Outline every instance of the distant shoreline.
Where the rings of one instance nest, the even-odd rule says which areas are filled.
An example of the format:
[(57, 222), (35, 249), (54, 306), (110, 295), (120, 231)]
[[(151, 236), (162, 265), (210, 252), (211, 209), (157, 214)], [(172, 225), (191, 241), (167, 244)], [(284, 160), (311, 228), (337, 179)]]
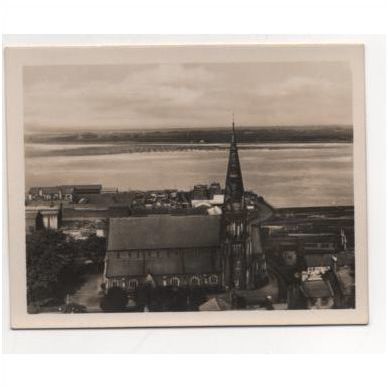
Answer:
[[(86, 131), (74, 132), (54, 130), (32, 134), (25, 133), (25, 143), (45, 143), (49, 144), (58, 143), (68, 144), (77, 143), (116, 143), (120, 142), (133, 143), (181, 143), (206, 144), (229, 143), (231, 134), (231, 128), (194, 128), (190, 129), (172, 129), (149, 131), (115, 131), (111, 130), (103, 131)], [(239, 144), (264, 142), (269, 143), (317, 143), (342, 142), (349, 143), (353, 141), (353, 130), (351, 126), (310, 126), (308, 127), (240, 127), (236, 129), (236, 134)]]
[[(203, 143), (196, 144), (192, 143), (188, 144), (176, 143), (129, 143), (121, 142), (113, 143), (111, 142), (106, 144), (94, 144), (75, 143), (71, 144), (55, 143), (31, 143), (26, 145), (26, 157), (32, 158), (36, 157), (69, 156), (81, 156), (104, 155), (162, 152), (178, 152), (201, 151), (223, 151), (229, 149), (230, 143), (221, 143), (213, 144)], [(328, 148), (351, 143), (345, 142), (314, 142), (309, 142), (305, 143), (261, 143), (257, 144), (247, 143), (240, 144), (240, 150), (279, 150), (302, 149), (306, 150), (311, 149), (319, 149), (323, 147)], [(52, 149), (43, 149), (51, 146), (59, 146)], [(61, 148), (61, 145), (68, 146), (68, 148)], [(43, 148), (38, 148), (40, 144)]]

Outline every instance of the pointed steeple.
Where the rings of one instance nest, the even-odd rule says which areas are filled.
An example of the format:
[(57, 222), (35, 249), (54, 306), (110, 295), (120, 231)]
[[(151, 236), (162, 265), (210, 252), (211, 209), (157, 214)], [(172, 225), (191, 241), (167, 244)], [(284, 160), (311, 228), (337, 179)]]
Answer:
[(240, 163), (239, 159), (237, 143), (235, 129), (234, 116), (233, 118), (231, 143), (230, 148), (228, 165), (226, 178), (225, 191), (225, 198), (224, 203), (243, 204), (244, 192), (243, 180), (242, 176)]

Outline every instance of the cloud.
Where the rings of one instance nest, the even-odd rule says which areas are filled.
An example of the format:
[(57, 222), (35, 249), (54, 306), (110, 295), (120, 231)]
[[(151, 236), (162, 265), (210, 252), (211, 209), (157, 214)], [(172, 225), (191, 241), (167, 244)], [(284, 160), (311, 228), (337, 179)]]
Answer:
[(24, 71), (24, 91), (25, 127), (29, 132), (44, 129), (133, 129), (170, 127), (223, 126), (230, 124), (231, 111), (235, 111), (239, 125), (290, 125), (351, 124), (351, 76), (349, 67), (344, 63), (305, 62), (299, 63), (166, 64), (138, 65), (114, 65), (27, 67)]

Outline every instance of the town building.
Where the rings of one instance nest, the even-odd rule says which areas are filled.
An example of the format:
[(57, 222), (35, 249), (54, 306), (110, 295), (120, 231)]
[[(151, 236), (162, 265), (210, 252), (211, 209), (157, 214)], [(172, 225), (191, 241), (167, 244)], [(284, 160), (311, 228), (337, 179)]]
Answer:
[(26, 234), (29, 234), (37, 230), (47, 229), (56, 230), (60, 227), (61, 221), (61, 206), (52, 204), (48, 205), (27, 206), (25, 210), (25, 226)]
[(220, 184), (213, 182), (209, 186), (205, 185), (195, 185), (191, 193), (191, 205), (193, 208), (204, 207), (210, 208), (215, 207), (222, 207), (224, 200), (224, 195), (222, 192)]
[[(130, 291), (135, 289), (152, 278), (153, 284), (160, 286), (191, 287), (219, 287), (225, 289), (254, 289), (264, 284), (267, 277), (267, 268), (262, 243), (260, 223), (272, 215), (272, 208), (262, 200), (256, 209), (249, 211), (246, 206), (243, 179), (239, 159), (235, 129), (233, 123), (224, 197), (220, 207), (221, 213), (194, 215), (153, 214), (110, 219), (104, 275), (107, 288), (118, 286)], [(210, 199), (207, 185), (196, 185), (190, 198), (201, 201)], [(162, 194), (154, 192), (144, 200), (152, 202)], [(212, 185), (212, 195), (221, 195), (218, 187)]]
[(33, 187), (28, 191), (27, 196), (28, 201), (44, 200), (46, 201), (59, 200), (73, 202), (75, 195), (81, 196), (87, 194), (101, 194), (102, 190), (102, 185), (59, 185), (61, 186), (45, 187)]
[(337, 252), (334, 254), (325, 253), (323, 250), (321, 253), (307, 253), (304, 257), (304, 265), (299, 272), (295, 273), (297, 280), (288, 290), (288, 300), (290, 308), (304, 306), (304, 308), (313, 309), (350, 308), (354, 308), (355, 285), (354, 280), (354, 252), (349, 251), (345, 252)]
[(207, 185), (201, 184), (199, 185), (195, 185), (191, 194), (191, 199), (194, 200), (205, 200), (209, 198), (208, 189)]

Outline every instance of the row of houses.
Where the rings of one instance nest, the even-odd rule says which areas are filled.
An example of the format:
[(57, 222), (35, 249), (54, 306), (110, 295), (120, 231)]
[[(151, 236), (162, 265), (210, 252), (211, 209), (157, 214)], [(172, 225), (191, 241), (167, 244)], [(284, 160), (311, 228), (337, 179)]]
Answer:
[(90, 185), (66, 185), (38, 187), (31, 187), (27, 194), (27, 201), (43, 200), (47, 201), (58, 200), (62, 200), (72, 202), (78, 196), (93, 194), (115, 193), (119, 192), (117, 188), (106, 188), (99, 184), (94, 184)]

